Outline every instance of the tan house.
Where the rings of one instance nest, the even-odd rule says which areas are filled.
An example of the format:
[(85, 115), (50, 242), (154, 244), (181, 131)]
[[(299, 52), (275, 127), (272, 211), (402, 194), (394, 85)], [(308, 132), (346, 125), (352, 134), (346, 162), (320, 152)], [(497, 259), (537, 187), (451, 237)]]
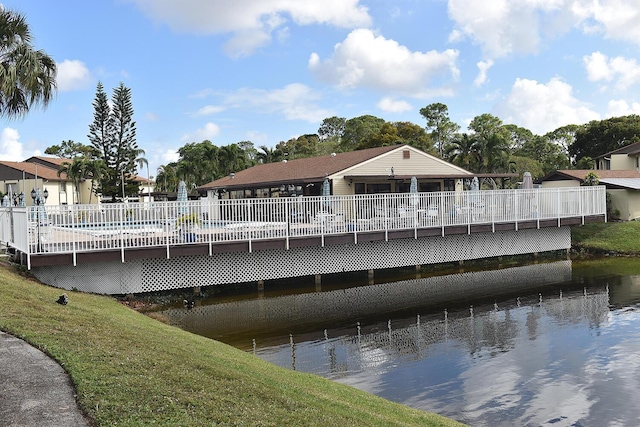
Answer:
[(0, 188), (3, 193), (10, 196), (23, 194), (25, 205), (29, 206), (34, 204), (34, 200), (30, 196), (32, 190), (39, 190), (43, 195), (46, 190), (48, 196), (45, 203), (57, 205), (62, 204), (69, 204), (74, 202), (73, 189), (73, 184), (67, 178), (65, 174), (58, 176), (56, 168), (47, 167), (37, 163), (0, 161)]
[[(33, 205), (34, 201), (30, 195), (32, 189), (39, 189), (43, 195), (45, 191), (48, 196), (45, 203), (49, 205), (55, 205), (99, 203), (100, 198), (92, 193), (92, 180), (83, 180), (79, 182), (78, 189), (74, 188), (74, 184), (64, 173), (58, 174), (59, 169), (66, 163), (72, 160), (56, 157), (34, 156), (20, 162), (0, 161), (0, 190), (5, 194), (13, 196), (22, 193), (27, 206)], [(148, 201), (148, 193), (153, 194), (155, 182), (140, 176), (135, 176), (134, 180), (139, 186), (139, 194), (132, 201)]]
[(626, 220), (635, 220), (640, 218), (640, 171), (632, 170), (558, 170), (546, 176), (540, 180), (542, 188), (573, 187), (579, 186), (583, 184), (588, 173), (595, 173), (598, 177), (600, 185), (605, 185), (611, 201), (611, 209), (618, 214), (619, 219)]
[(577, 186), (582, 185), (587, 174), (593, 172), (598, 176), (600, 184), (605, 185), (610, 198), (611, 208), (623, 220), (635, 220), (640, 218), (640, 143), (634, 143), (594, 158), (596, 170), (558, 170), (542, 178), (540, 181), (542, 188)]
[(634, 143), (599, 156), (594, 159), (596, 163), (595, 166), (597, 170), (631, 170), (640, 171), (640, 143)]
[[(250, 198), (292, 196), (308, 196), (321, 195), (323, 183), (326, 179), (330, 185), (332, 195), (373, 194), (384, 193), (409, 193), (412, 176), (417, 178), (419, 192), (442, 191), (452, 191), (463, 188), (463, 180), (471, 180), (474, 176), (489, 177), (472, 173), (408, 145), (395, 145), (293, 160), (258, 165), (235, 173), (204, 185), (198, 188), (199, 193), (210, 197), (235, 198)], [(490, 176), (510, 179), (511, 174)]]

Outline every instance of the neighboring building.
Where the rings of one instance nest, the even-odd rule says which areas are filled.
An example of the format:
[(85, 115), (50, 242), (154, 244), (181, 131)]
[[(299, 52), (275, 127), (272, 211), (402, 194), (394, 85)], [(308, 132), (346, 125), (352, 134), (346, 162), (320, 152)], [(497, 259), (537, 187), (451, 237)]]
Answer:
[(633, 220), (640, 219), (640, 143), (633, 143), (613, 151), (606, 153), (594, 158), (595, 164), (595, 170), (558, 170), (539, 180), (543, 188), (581, 186), (587, 174), (591, 172), (595, 173), (598, 177), (601, 185), (605, 185), (610, 196), (611, 210), (619, 213), (619, 218), (623, 220)]
[(634, 143), (610, 152), (604, 154), (595, 158), (595, 168), (598, 170), (631, 170), (640, 171), (640, 142), (638, 143)]
[(26, 205), (33, 205), (33, 201), (30, 195), (32, 189), (39, 189), (43, 194), (46, 189), (49, 196), (45, 203), (54, 205), (65, 204), (69, 204), (74, 202), (73, 195), (73, 184), (67, 178), (65, 174), (58, 175), (56, 169), (29, 162), (18, 162), (0, 161), (0, 189), (3, 193), (11, 196), (22, 193)]
[[(61, 174), (65, 177), (64, 183), (61, 182), (58, 191), (59, 197), (53, 198), (50, 204), (76, 204), (80, 203), (85, 204), (91, 200), (91, 203), (98, 203), (96, 195), (91, 193), (92, 191), (91, 180), (83, 180), (78, 183), (78, 188), (74, 188), (73, 182), (67, 178), (65, 174)], [(58, 170), (64, 166), (65, 162), (69, 163), (73, 160), (63, 158), (39, 156), (33, 156), (23, 161), (26, 163), (38, 164), (38, 171), (44, 167), (53, 170), (56, 175)], [(49, 188), (50, 198), (54, 195)]]
[[(98, 203), (101, 198), (92, 193), (92, 180), (83, 180), (78, 184), (78, 188), (74, 188), (74, 184), (64, 173), (58, 174), (58, 170), (67, 162), (72, 160), (62, 158), (38, 156), (33, 156), (21, 162), (0, 161), (0, 190), (5, 194), (13, 195), (23, 193), (26, 205), (34, 205), (30, 195), (32, 189), (39, 189), (43, 193), (46, 188), (48, 196), (45, 204), (56, 205)], [(135, 176), (134, 180), (139, 186), (139, 195), (131, 199), (131, 201), (147, 201), (149, 191), (153, 195), (155, 182), (140, 176)]]
[[(611, 204), (611, 210), (619, 212), (619, 218), (625, 220), (634, 220), (640, 218), (640, 171), (632, 170), (558, 170), (546, 176), (540, 180), (542, 188), (569, 187), (573, 187), (582, 185), (588, 173), (592, 172), (596, 174), (601, 185), (605, 185), (610, 196)], [(613, 164), (620, 165), (622, 162)]]
[(263, 164), (232, 174), (197, 188), (200, 193), (209, 197), (238, 198), (250, 198), (296, 196), (320, 196), (325, 178), (330, 183), (332, 195), (371, 194), (384, 193), (409, 193), (412, 176), (417, 178), (419, 192), (462, 190), (464, 180), (470, 180), (474, 177), (513, 178), (516, 174), (478, 175), (456, 166), (408, 145), (395, 145), (302, 159)]

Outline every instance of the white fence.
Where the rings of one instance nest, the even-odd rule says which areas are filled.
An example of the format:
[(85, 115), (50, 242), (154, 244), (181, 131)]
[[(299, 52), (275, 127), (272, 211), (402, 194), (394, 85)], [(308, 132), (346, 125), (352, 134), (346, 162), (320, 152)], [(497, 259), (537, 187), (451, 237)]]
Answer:
[(602, 215), (606, 213), (605, 190), (604, 186), (549, 189), (413, 193), (227, 200), (204, 199), (196, 201), (0, 208), (0, 236), (3, 241), (28, 255), (43, 253), (66, 253), (164, 246), (249, 241), (249, 249), (252, 241), (277, 238), (283, 239), (320, 236), (324, 245), (324, 236), (335, 234), (353, 234), (355, 242), (359, 233), (414, 229), (431, 228), (442, 228), (455, 225), (511, 223), (557, 219), (559, 226), (561, 218)]

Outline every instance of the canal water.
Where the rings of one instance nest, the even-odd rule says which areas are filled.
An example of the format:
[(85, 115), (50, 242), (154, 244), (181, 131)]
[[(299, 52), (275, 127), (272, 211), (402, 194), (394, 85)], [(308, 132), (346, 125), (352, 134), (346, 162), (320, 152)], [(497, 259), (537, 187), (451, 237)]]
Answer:
[(197, 302), (194, 308), (175, 307), (162, 310), (162, 314), (178, 327), (231, 344), (278, 366), (313, 373), (419, 409), (435, 412), (474, 426), (640, 426), (640, 405), (636, 405), (640, 391), (640, 261), (629, 257), (583, 261), (555, 261), (482, 271), (469, 271), (420, 277), (414, 272), (376, 277), (376, 284), (368, 284), (367, 278), (355, 277), (336, 283), (275, 286), (266, 285), (264, 291), (227, 293)]

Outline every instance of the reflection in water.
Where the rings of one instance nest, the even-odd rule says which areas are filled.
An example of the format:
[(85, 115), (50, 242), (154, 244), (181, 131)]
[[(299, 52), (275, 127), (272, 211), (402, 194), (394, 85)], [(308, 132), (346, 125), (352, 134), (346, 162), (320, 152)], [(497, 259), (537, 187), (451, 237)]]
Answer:
[(580, 276), (573, 272), (570, 260), (501, 270), (420, 279), (334, 291), (234, 302), (195, 308), (190, 311), (174, 308), (163, 313), (185, 329), (216, 337), (253, 352), (260, 357), (275, 364), (324, 376), (410, 406), (443, 414), (474, 426), (527, 425), (640, 425), (640, 409), (630, 403), (640, 390), (640, 317), (635, 304), (639, 299), (638, 276)]

